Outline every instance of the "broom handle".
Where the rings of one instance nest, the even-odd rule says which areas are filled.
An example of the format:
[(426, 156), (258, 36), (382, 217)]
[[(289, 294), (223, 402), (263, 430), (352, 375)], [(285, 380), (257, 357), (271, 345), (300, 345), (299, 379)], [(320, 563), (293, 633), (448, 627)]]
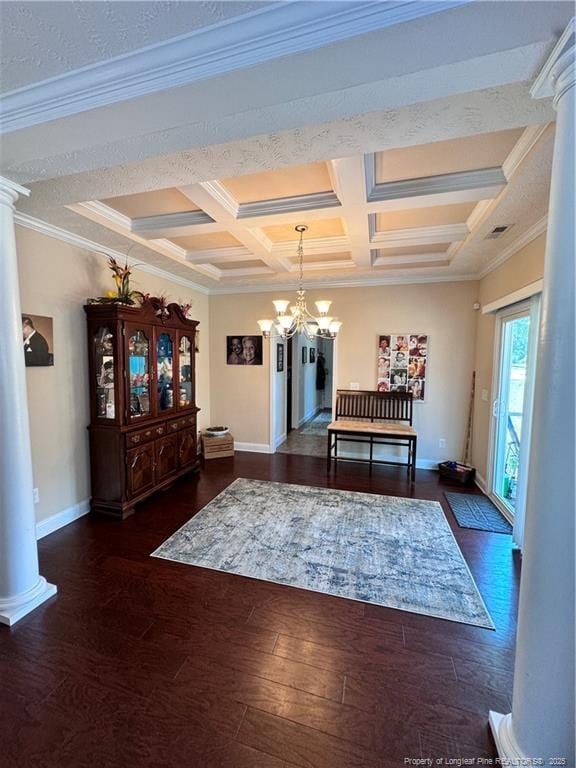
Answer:
[(467, 428), (467, 432), (463, 462), (465, 464), (469, 464), (472, 431), (473, 413), (475, 390), (475, 371), (473, 371), (472, 378), (472, 382), (470, 402)]

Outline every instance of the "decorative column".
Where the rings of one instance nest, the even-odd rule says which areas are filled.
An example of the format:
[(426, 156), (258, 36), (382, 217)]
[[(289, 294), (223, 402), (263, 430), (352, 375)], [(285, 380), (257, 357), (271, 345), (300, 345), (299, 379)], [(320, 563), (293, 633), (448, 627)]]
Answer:
[(33, 483), (25, 368), (23, 348), (20, 298), (14, 224), (14, 204), (20, 195), (28, 195), (29, 191), (0, 176), (0, 427), (0, 623), (11, 625), (56, 593), (56, 587), (39, 575), (33, 490)]
[(525, 526), (525, 544), (522, 566), (512, 712), (504, 716), (491, 711), (490, 723), (500, 757), (512, 759), (542, 758), (547, 766), (550, 758), (565, 758), (567, 768), (574, 768), (574, 651), (575, 616), (574, 605), (575, 575), (574, 557), (575, 531), (575, 308), (575, 109), (574, 18), (532, 87), (533, 98), (553, 97), (557, 116), (550, 195), (541, 324), (539, 336)]

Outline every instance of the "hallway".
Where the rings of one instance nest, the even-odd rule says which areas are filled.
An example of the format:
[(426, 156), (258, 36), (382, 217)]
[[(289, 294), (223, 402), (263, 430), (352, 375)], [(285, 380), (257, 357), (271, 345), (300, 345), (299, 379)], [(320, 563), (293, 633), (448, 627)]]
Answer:
[(294, 454), (304, 456), (311, 456), (322, 457), (326, 455), (327, 445), (327, 432), (326, 428), (332, 419), (332, 413), (331, 409), (323, 409), (297, 429), (293, 429), (288, 435), (287, 439), (277, 448), (277, 453)]

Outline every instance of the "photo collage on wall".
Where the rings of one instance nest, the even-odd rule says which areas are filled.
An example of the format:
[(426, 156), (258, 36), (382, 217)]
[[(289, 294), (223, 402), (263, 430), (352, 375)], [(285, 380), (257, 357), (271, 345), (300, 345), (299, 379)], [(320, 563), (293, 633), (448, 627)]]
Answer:
[(397, 391), (412, 392), (414, 401), (423, 401), (425, 396), (427, 364), (428, 360), (428, 336), (424, 334), (392, 334), (379, 336), (377, 379), (377, 391), (390, 392)]

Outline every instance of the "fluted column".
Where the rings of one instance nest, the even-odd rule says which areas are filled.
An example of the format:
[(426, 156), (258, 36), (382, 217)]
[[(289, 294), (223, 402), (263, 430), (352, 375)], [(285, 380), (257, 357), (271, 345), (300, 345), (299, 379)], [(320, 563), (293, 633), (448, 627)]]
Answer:
[(39, 575), (33, 491), (32, 466), (30, 440), (17, 259), (14, 224), (14, 204), (20, 195), (28, 195), (29, 191), (0, 176), (0, 467), (0, 623), (11, 625), (56, 593), (56, 587)]
[(539, 337), (525, 527), (525, 543), (522, 566), (512, 712), (506, 716), (490, 712), (490, 723), (501, 758), (542, 758), (547, 766), (549, 758), (565, 758), (567, 768), (574, 768), (574, 650), (575, 615), (574, 608), (575, 572), (574, 566), (575, 506), (575, 309), (575, 111), (574, 18), (533, 86), (532, 95), (536, 98), (553, 96), (557, 116), (549, 208), (541, 324)]

